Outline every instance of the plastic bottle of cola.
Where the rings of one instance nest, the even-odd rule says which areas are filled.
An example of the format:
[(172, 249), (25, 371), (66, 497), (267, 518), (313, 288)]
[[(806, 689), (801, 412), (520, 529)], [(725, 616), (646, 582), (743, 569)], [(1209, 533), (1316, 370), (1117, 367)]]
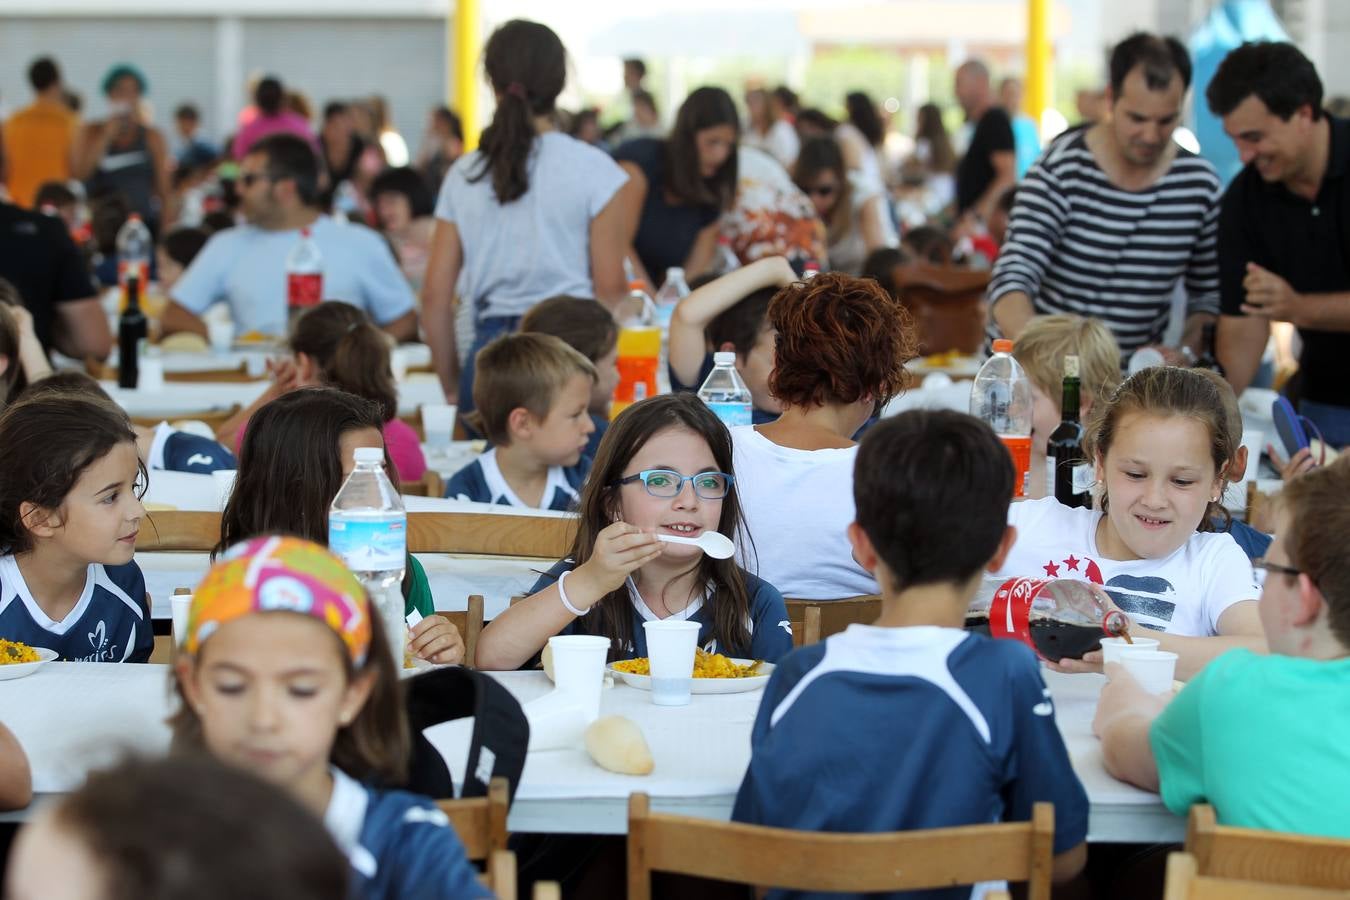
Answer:
[(1101, 638), (1121, 633), (1128, 622), (1101, 586), (1073, 579), (1010, 578), (1005, 580), (987, 578), (966, 612), (965, 629), (993, 637), (1019, 640), (1034, 649), (1041, 658), (1054, 662), (1064, 658), (1078, 659), (1088, 652), (1100, 649)]

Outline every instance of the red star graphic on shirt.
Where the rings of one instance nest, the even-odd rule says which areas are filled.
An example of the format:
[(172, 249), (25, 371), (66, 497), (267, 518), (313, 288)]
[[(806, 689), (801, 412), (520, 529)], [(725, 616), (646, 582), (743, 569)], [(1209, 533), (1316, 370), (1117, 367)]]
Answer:
[(1068, 558), (1063, 561), (1070, 571), (1078, 571), (1078, 566), (1081, 561), (1071, 554)]
[(1059, 573), (1059, 566), (1053, 562), (1045, 564), (1044, 568), (1048, 576), (1052, 578), (1058, 577)]

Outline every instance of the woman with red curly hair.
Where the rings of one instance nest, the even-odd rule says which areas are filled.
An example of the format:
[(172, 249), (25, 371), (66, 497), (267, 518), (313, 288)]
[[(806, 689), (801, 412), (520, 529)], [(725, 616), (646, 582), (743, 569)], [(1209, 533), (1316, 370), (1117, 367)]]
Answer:
[(768, 309), (768, 323), (776, 330), (775, 365), (769, 379), (769, 390), (782, 406), (782, 416), (770, 424), (732, 428), (737, 489), (757, 558), (742, 563), (789, 598), (823, 600), (878, 593), (877, 581), (854, 560), (845, 532), (854, 517), (852, 484), (857, 445), (852, 436), (902, 388), (906, 362), (917, 354), (913, 322), (901, 304), (873, 280), (832, 273), (786, 286), (773, 297)]

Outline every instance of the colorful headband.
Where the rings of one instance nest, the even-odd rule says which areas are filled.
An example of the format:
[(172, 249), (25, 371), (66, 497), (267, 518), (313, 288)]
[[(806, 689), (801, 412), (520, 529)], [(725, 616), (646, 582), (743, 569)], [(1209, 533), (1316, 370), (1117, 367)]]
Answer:
[(254, 612), (284, 611), (306, 614), (330, 626), (345, 644), (355, 666), (363, 665), (371, 642), (370, 605), (362, 585), (337, 557), (318, 544), (298, 538), (274, 536), (251, 539), (233, 546), (213, 565), (193, 595), (184, 647), (186, 654), (195, 655), (203, 644), (221, 625)]

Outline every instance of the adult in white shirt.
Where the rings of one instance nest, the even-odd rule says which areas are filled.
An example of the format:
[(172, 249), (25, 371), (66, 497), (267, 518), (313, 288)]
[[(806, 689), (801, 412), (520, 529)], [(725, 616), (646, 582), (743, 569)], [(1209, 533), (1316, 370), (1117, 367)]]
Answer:
[(905, 363), (918, 352), (912, 322), (898, 301), (874, 281), (829, 272), (783, 288), (770, 303), (767, 320), (777, 332), (775, 365), (769, 380), (770, 391), (782, 403), (783, 413), (773, 424), (732, 428), (737, 493), (754, 549), (740, 548), (742, 566), (777, 588), (786, 598), (826, 600), (879, 593), (877, 581), (853, 559), (846, 528), (854, 520), (853, 471), (858, 447), (852, 436), (902, 387)]
[(767, 91), (761, 88), (753, 88), (746, 92), (745, 99), (748, 115), (748, 122), (742, 138), (742, 144), (767, 152), (786, 168), (790, 169), (797, 158), (800, 142), (796, 130), (788, 120), (779, 114)]
[(343, 301), (363, 309), (375, 323), (399, 341), (417, 336), (415, 297), (387, 243), (376, 232), (363, 226), (335, 221), (318, 211), (319, 171), (316, 153), (304, 139), (288, 134), (273, 134), (255, 143), (241, 161), (237, 183), (247, 224), (221, 231), (212, 237), (175, 284), (163, 318), (164, 334), (187, 331), (207, 336), (207, 328), (201, 317), (215, 302), (228, 303), (237, 335), (253, 333), (280, 337), (287, 333), (287, 257), (302, 238), (302, 229), (308, 229), (322, 256), (322, 299)]
[[(494, 31), (485, 49), (485, 69), (498, 100), (492, 123), (484, 133), (478, 150), (457, 160), (444, 179), (435, 213), (437, 219), (423, 289), (424, 332), (446, 395), (464, 412), (472, 409), (472, 355), (492, 338), (515, 329), (524, 313), (541, 300), (560, 295), (593, 298), (615, 304), (627, 294), (622, 263), (628, 238), (615, 196), (628, 177), (606, 153), (554, 130), (554, 104), (566, 80), (566, 51), (555, 33), (542, 24), (514, 19)], [(456, 304), (470, 304), (475, 315), (473, 346), (461, 373), (456, 326)]]

